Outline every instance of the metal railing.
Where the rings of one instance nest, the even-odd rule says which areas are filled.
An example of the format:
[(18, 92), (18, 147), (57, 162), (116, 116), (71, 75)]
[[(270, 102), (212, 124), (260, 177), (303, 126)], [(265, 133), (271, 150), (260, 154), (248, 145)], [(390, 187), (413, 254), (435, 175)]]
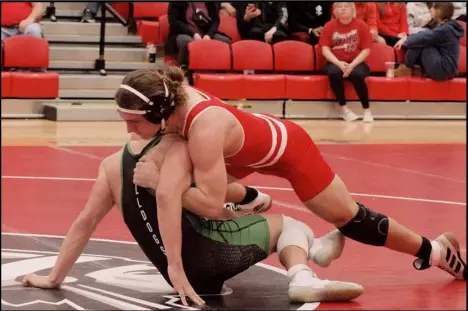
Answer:
[(124, 26), (128, 27), (128, 33), (132, 34), (136, 33), (136, 24), (134, 18), (133, 19), (134, 6), (132, 2), (129, 2), (129, 15), (127, 21), (117, 12), (114, 9), (108, 2), (102, 2), (100, 7), (101, 11), (100, 29), (99, 52), (99, 58), (95, 60), (95, 69), (99, 71), (102, 76), (107, 75), (105, 67), (105, 40), (106, 18), (106, 12), (108, 12), (120, 22)]

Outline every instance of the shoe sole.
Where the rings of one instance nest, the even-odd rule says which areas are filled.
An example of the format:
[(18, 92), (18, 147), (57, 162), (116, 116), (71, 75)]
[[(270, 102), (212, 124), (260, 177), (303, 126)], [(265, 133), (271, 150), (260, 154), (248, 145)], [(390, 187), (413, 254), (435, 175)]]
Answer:
[(305, 287), (293, 287), (288, 290), (288, 294), (290, 302), (300, 302), (304, 303), (315, 302), (341, 302), (353, 300), (360, 296), (363, 293), (364, 289), (363, 287), (349, 288), (333, 289), (331, 285), (320, 289), (316, 289), (304, 286)]

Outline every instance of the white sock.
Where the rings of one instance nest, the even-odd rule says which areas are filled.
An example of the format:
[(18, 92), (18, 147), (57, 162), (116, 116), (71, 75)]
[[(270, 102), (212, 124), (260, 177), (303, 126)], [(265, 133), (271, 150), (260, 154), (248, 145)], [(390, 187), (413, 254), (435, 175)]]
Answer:
[(312, 260), (319, 249), (321, 249), (323, 246), (321, 241), (319, 237), (318, 239), (314, 239), (312, 246), (309, 250), (309, 254), (308, 256), (309, 260)]
[(440, 244), (436, 241), (431, 241), (432, 248), (431, 253), (429, 264), (431, 265), (435, 265), (436, 266), (440, 264), (441, 258), (441, 251)]
[(288, 281), (290, 286), (310, 286), (313, 282), (316, 277), (312, 270), (306, 265), (302, 264), (292, 266), (287, 273)]

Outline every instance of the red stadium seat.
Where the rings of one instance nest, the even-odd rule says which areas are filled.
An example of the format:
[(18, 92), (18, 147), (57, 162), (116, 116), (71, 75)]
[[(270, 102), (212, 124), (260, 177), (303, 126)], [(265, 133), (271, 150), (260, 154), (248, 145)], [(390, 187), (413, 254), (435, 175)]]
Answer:
[(141, 38), (142, 36), (142, 41), (146, 44), (158, 44), (162, 43), (160, 40), (160, 25), (158, 21), (148, 21), (142, 20), (137, 22), (137, 33)]
[(462, 21), (458, 21), (458, 22), (464, 29), (464, 35), (460, 40), (460, 44), (464, 47), (466, 47), (466, 23)]
[(297, 41), (283, 41), (273, 45), (274, 61), (274, 67), (275, 71), (314, 71), (315, 67), (314, 54), (314, 48), (309, 44), (303, 42)]
[(466, 102), (466, 78), (456, 78), (450, 81), (450, 86), (449, 91), (446, 95), (446, 100), (453, 101), (457, 101)]
[(231, 38), (231, 43), (233, 43), (241, 40), (241, 37), (237, 27), (237, 22), (236, 18), (226, 15), (220, 15), (220, 24), (218, 28), (218, 31), (222, 32), (227, 35)]
[(266, 75), (258, 74), (252, 75), (243, 75), (244, 85), (243, 89), (246, 99), (286, 99), (286, 89), (285, 76), (283, 75), (270, 74)]
[(368, 77), (366, 81), (368, 86), (369, 94), (369, 98), (372, 100), (376, 100), (383, 101), (387, 100), (392, 101), (404, 101), (410, 98), (410, 90), (409, 81), (407, 77), (398, 78), (374, 77)]
[(459, 59), (458, 72), (463, 75), (467, 74), (466, 73), (466, 47), (464, 46), (460, 46), (460, 54)]
[(224, 99), (245, 99), (244, 86), (243, 74), (212, 74), (194, 73), (194, 86), (200, 89), (200, 90), (208, 92), (219, 98)]
[(163, 15), (167, 14), (169, 2), (134, 2), (134, 18), (158, 18)]
[(159, 33), (160, 37), (159, 42), (164, 43), (166, 42), (168, 37), (169, 31), (169, 25), (168, 18), (167, 14), (165, 15), (160, 16), (159, 21)]
[(57, 98), (59, 89), (59, 77), (58, 73), (54, 72), (28, 73), (24, 72), (12, 72), (11, 75), (11, 97), (18, 98)]
[(11, 68), (47, 68), (49, 65), (49, 48), (47, 40), (31, 36), (20, 35), (22, 36), (13, 36), (8, 38), (3, 41), (4, 49), (4, 67)]
[(317, 45), (314, 46), (315, 52), (315, 67), (317, 71), (322, 71), (323, 69), (323, 68), (327, 62), (326, 58), (323, 56), (321, 46)]
[(231, 53), (229, 44), (216, 40), (199, 40), (190, 42), (188, 46), (189, 56), (189, 68), (192, 70), (230, 70), (231, 66)]
[(2, 72), (1, 75), (1, 98), (3, 98), (12, 97), (11, 92), (11, 83), (12, 85), (11, 73), (9, 72)]
[(233, 61), (233, 70), (264, 70), (269, 71), (273, 70), (273, 55), (271, 45), (263, 42), (251, 40), (243, 40), (234, 43), (231, 45)]
[[(134, 6), (134, 18), (139, 19), (144, 18), (148, 18), (157, 19), (161, 16), (167, 14), (168, 2), (133, 2)], [(129, 12), (129, 2), (115, 2), (111, 4), (115, 10), (124, 18), (128, 18)]]
[(308, 76), (300, 75), (285, 75), (286, 85), (286, 98), (296, 100), (322, 100), (327, 98), (327, 93), (329, 86), (329, 81), (327, 76), (316, 76), (312, 75)]
[(386, 62), (395, 62), (395, 53), (393, 48), (385, 44), (373, 44), (369, 55), (365, 62), (367, 63), (369, 67), (371, 72), (387, 72), (387, 67)]
[(450, 91), (451, 85), (451, 81), (436, 81), (430, 78), (408, 77), (409, 81), (410, 93), (409, 100), (422, 101), (442, 101), (447, 100)]

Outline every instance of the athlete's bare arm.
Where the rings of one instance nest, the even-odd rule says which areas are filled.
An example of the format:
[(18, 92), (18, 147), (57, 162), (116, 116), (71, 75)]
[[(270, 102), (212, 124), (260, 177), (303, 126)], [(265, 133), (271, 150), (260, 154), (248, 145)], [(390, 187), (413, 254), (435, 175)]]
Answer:
[(197, 206), (203, 206), (210, 210), (210, 219), (223, 219), (223, 207), (226, 195), (227, 187), (227, 174), (225, 166), (224, 155), (225, 136), (227, 135), (228, 128), (228, 124), (218, 113), (220, 109), (210, 109), (202, 114), (193, 124), (189, 134), (188, 144), (190, 156), (194, 167), (194, 179), (196, 186), (189, 189), (186, 193), (187, 197)]
[(158, 221), (162, 239), (164, 243), (166, 250), (168, 265), (179, 262), (181, 262), (182, 228), (181, 230), (182, 208), (182, 195), (184, 191), (190, 187), (191, 179), (191, 167), (187, 149), (182, 141), (176, 141), (170, 146), (165, 155), (164, 160), (160, 169), (160, 180), (156, 192), (156, 197), (158, 209)]
[(56, 262), (49, 276), (44, 277), (32, 274), (25, 276), (23, 281), (24, 285), (45, 288), (53, 288), (59, 286), (83, 251), (95, 229), (97, 225), (111, 209), (113, 206), (112, 194), (108, 183), (104, 166), (106, 159), (100, 165), (97, 179), (94, 184), (85, 207), (76, 220), (72, 224), (62, 245)]

